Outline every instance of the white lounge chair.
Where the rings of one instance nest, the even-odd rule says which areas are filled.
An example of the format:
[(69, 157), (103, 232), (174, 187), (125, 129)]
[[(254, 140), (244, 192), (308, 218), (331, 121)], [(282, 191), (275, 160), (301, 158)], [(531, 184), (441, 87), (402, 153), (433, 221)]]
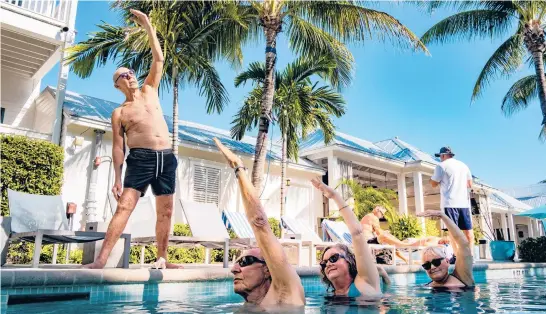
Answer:
[(316, 265), (316, 253), (317, 249), (323, 249), (330, 246), (334, 244), (333, 242), (326, 242), (321, 239), (308, 225), (304, 220), (285, 216), (281, 218), (281, 223), (282, 227), (292, 233), (301, 235), (302, 245), (309, 247), (309, 265), (312, 266)]
[[(142, 267), (144, 265), (145, 247), (147, 245), (157, 244), (157, 239), (155, 233), (155, 228), (157, 216), (156, 211), (153, 205), (152, 200), (148, 195), (140, 198), (128, 222), (128, 227), (126, 230), (130, 231), (132, 236), (131, 245), (141, 245), (140, 263)], [(179, 236), (169, 235), (168, 242), (168, 246), (183, 247), (195, 247), (202, 246), (206, 248), (229, 248), (229, 237), (226, 232), (226, 237), (204, 236), (197, 236), (194, 233), (192, 237), (184, 236)], [(117, 202), (111, 193), (109, 193), (110, 206), (115, 210), (117, 206)], [(226, 254), (224, 257), (224, 267), (227, 268), (228, 259)], [(171, 232), (173, 231), (171, 227)]]
[[(334, 241), (342, 243), (348, 246), (352, 246), (352, 237), (348, 229), (347, 225), (343, 222), (339, 221), (323, 220), (322, 224), (325, 234)], [(396, 265), (396, 256), (395, 252), (396, 248), (392, 245), (388, 245), (368, 244), (372, 251), (372, 253), (375, 257), (375, 252), (379, 250), (390, 250), (392, 253), (392, 261), (393, 265)]]
[[(224, 211), (222, 213), (222, 219), (226, 228), (231, 228), (238, 237), (244, 239), (252, 239), (251, 245), (256, 245), (255, 236), (245, 214), (240, 212)], [(301, 262), (300, 258), (302, 255), (302, 241), (294, 239), (279, 239), (279, 242), (285, 247), (297, 247), (297, 266), (301, 266)]]
[[(106, 234), (103, 232), (93, 232), (71, 231), (68, 224), (64, 203), (60, 195), (54, 196), (48, 196), (31, 194), (19, 192), (8, 189), (8, 197), (11, 219), (9, 241), (14, 241), (21, 240), (35, 243), (33, 259), (31, 267), (38, 268), (41, 249), (43, 244), (55, 244), (82, 243), (92, 242), (103, 240)], [(131, 238), (130, 234), (125, 233), (120, 236), (125, 240), (125, 244), (123, 258), (123, 267), (128, 269), (129, 265), (130, 244)], [(54, 254), (54, 259), (56, 259), (56, 254)]]

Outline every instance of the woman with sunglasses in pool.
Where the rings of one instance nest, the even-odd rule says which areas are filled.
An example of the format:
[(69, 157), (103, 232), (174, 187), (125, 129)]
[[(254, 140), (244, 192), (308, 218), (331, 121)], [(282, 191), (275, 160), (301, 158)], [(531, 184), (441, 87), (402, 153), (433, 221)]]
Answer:
[(422, 255), (423, 267), (432, 281), (426, 285), (435, 288), (443, 287), (444, 288), (458, 288), (473, 287), (475, 284), (472, 271), (473, 265), (473, 258), (468, 239), (455, 223), (441, 210), (428, 210), (424, 212), (416, 215), (420, 217), (435, 218), (439, 218), (443, 221), (455, 243), (451, 243), (455, 253), (456, 259), (454, 271), (450, 274), (449, 269), (450, 264), (445, 252), (442, 248), (434, 247), (430, 247), (424, 250)]
[(372, 254), (363, 231), (361, 224), (351, 208), (344, 200), (341, 195), (332, 188), (326, 185), (319, 179), (312, 179), (312, 184), (328, 198), (334, 200), (339, 209), (339, 213), (343, 218), (351, 234), (353, 243), (354, 255), (347, 246), (340, 244), (336, 244), (325, 249), (322, 255), (320, 263), (323, 280), (328, 286), (328, 289), (333, 289), (334, 296), (349, 296), (351, 297), (360, 295), (370, 297), (378, 297), (382, 295), (380, 283), (380, 271), (385, 275), (387, 274), (375, 264), (375, 258)]

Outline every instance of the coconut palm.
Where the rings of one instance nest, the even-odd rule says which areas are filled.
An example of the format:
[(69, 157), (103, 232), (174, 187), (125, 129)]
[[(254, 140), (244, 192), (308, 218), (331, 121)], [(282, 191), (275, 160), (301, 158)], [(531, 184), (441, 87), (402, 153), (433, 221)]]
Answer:
[[(472, 93), (472, 101), (476, 100), (482, 93), (484, 89), (493, 79), (512, 74), (526, 61), (535, 67), (535, 89), (531, 88), (529, 77), (519, 81), (515, 84), (515, 88), (527, 88), (527, 92), (534, 90), (540, 101), (542, 115), (541, 126), (541, 134), (544, 135), (546, 131), (546, 78), (544, 74), (544, 53), (546, 49), (543, 24), (545, 20), (546, 10), (546, 1), (487, 1), (481, 0), (477, 1), (449, 2), (435, 1), (427, 4), (430, 10), (440, 7), (453, 7), (459, 12), (446, 18), (429, 29), (421, 39), (425, 44), (438, 42), (442, 43), (453, 39), (496, 38), (506, 38), (486, 63), (478, 77)], [(517, 92), (511, 96), (509, 92), (503, 103), (504, 112), (514, 112), (526, 106)], [(510, 97), (518, 101), (509, 101)]]
[[(311, 76), (316, 75), (326, 78), (331, 74), (336, 62), (327, 56), (316, 59), (300, 58), (288, 65), (283, 72), (275, 74), (275, 91), (272, 110), (282, 134), (281, 179), (281, 216), (284, 216), (285, 198), (285, 179), (287, 158), (297, 159), (300, 139), (305, 139), (310, 132), (319, 127), (323, 132), (325, 141), (327, 144), (332, 140), (335, 133), (335, 128), (331, 120), (332, 116), (339, 117), (345, 113), (345, 104), (341, 95), (328, 86), (312, 82)], [(264, 91), (263, 86), (266, 80), (267, 66), (263, 63), (256, 62), (250, 64), (248, 69), (237, 76), (234, 85), (239, 86), (249, 81), (254, 83), (255, 87), (249, 94), (232, 122), (233, 126), (231, 130), (232, 136), (239, 140), (248, 132), (258, 125), (261, 114), (261, 105)]]
[(135, 9), (149, 14), (152, 24), (155, 28), (164, 56), (163, 76), (160, 87), (173, 89), (173, 125), (172, 148), (176, 155), (178, 150), (178, 100), (180, 84), (192, 84), (200, 88), (200, 94), (205, 96), (207, 113), (221, 112), (228, 101), (228, 95), (213, 64), (216, 59), (225, 58), (235, 65), (242, 63), (241, 43), (246, 40), (249, 33), (245, 28), (244, 21), (240, 19), (238, 8), (235, 4), (227, 2), (187, 1), (149, 1), (118, 1), (113, 4), (113, 8), (119, 11), (126, 24), (122, 26), (115, 26), (105, 23), (98, 25), (100, 31), (94, 33), (91, 38), (70, 48), (70, 54), (67, 60), (72, 66), (74, 73), (83, 78), (90, 76), (95, 67), (103, 66), (109, 59), (118, 60), (118, 66), (124, 66), (134, 69), (141, 80), (148, 74), (152, 60), (146, 33), (138, 27), (132, 27), (129, 9)]
[(353, 57), (343, 43), (357, 42), (367, 39), (376, 38), (382, 40), (388, 39), (399, 46), (427, 51), (425, 47), (412, 32), (396, 19), (386, 13), (363, 6), (362, 2), (352, 1), (305, 1), (275, 0), (251, 1), (239, 2), (241, 6), (248, 8), (247, 14), (254, 17), (258, 24), (248, 24), (261, 26), (265, 37), (265, 59), (266, 71), (260, 108), (259, 131), (257, 137), (254, 162), (252, 172), (252, 183), (259, 191), (262, 186), (267, 148), (268, 134), (274, 100), (275, 89), (276, 46), (279, 32), (284, 31), (291, 48), (296, 54), (305, 56), (311, 59), (323, 56), (328, 56), (335, 60), (337, 66), (332, 71), (329, 82), (335, 88), (347, 85), (350, 81), (354, 62)]

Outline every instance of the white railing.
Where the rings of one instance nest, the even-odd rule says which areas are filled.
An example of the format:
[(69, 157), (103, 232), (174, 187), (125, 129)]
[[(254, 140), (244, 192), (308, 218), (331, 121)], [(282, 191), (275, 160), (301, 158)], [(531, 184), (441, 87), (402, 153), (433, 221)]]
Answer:
[(49, 141), (51, 140), (51, 134), (42, 133), (34, 131), (30, 129), (11, 126), (11, 125), (4, 124), (0, 124), (0, 134), (5, 134), (20, 135), (25, 136), (31, 138), (44, 140)]
[(45, 16), (64, 23), (68, 22), (68, 16), (70, 12), (70, 0), (0, 0), (2, 4), (7, 3), (13, 6)]

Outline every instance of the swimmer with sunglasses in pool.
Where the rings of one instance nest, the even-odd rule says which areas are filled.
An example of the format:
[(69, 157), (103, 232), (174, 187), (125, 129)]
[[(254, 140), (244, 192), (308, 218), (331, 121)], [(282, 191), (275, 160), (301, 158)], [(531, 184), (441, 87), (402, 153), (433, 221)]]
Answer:
[(422, 213), (418, 213), (417, 216), (430, 218), (441, 219), (444, 223), (454, 241), (455, 256), (457, 256), (453, 273), (449, 274), (449, 261), (443, 249), (436, 247), (431, 247), (427, 248), (423, 251), (422, 258), (423, 263), (422, 266), (432, 281), (426, 285), (429, 287), (436, 288), (462, 288), (473, 287), (475, 284), (472, 271), (473, 267), (473, 258), (468, 239), (455, 223), (442, 211), (437, 210), (428, 210)]
[(341, 195), (332, 188), (326, 185), (319, 179), (312, 179), (312, 183), (326, 198), (334, 200), (339, 209), (339, 212), (351, 233), (353, 245), (354, 253), (345, 245), (339, 243), (326, 248), (323, 252), (320, 263), (323, 282), (328, 286), (328, 289), (333, 289), (334, 296), (362, 296), (375, 298), (381, 296), (382, 292), (380, 282), (380, 275), (388, 281), (388, 277), (385, 271), (375, 263), (376, 259), (372, 254), (366, 238), (363, 232), (363, 228), (352, 209), (344, 200)]
[(234, 276), (234, 292), (242, 296), (246, 301), (245, 305), (256, 305), (261, 308), (269, 310), (280, 307), (303, 308), (305, 304), (304, 292), (301, 280), (296, 271), (290, 264), (279, 241), (274, 234), (269, 224), (266, 213), (247, 174), (246, 168), (240, 158), (234, 154), (215, 138), (215, 144), (226, 159), (230, 167), (234, 169), (239, 186), (247, 218), (255, 235), (258, 247), (244, 251), (231, 270)]

